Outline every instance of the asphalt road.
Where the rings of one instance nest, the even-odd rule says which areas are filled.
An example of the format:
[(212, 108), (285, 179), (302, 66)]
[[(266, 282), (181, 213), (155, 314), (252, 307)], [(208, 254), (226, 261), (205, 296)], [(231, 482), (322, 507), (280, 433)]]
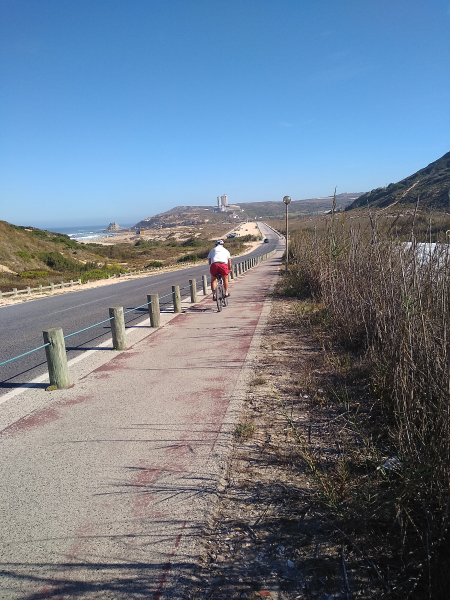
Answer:
[[(43, 344), (42, 330), (52, 327), (62, 327), (65, 336), (95, 324), (108, 318), (108, 307), (123, 306), (125, 311), (144, 304), (147, 300), (147, 294), (156, 293), (161, 297), (171, 293), (172, 285), (188, 286), (190, 279), (201, 279), (202, 274), (208, 274), (208, 267), (204, 265), (177, 271), (135, 279), (91, 289), (49, 297), (15, 305), (0, 307), (0, 363), (13, 357), (18, 356)], [(47, 371), (45, 351), (42, 349), (0, 367), (0, 395), (29, 382)], [(86, 350), (96, 348), (102, 342), (110, 337), (110, 325), (106, 323), (66, 339), (67, 354), (69, 360)], [(279, 245), (279, 237), (265, 225), (260, 224), (262, 232), (271, 242), (262, 244), (244, 257), (233, 260), (236, 262), (269, 252)], [(144, 307), (128, 314), (125, 318), (126, 325), (130, 327), (147, 317), (149, 311)], [(171, 295), (161, 301), (161, 309), (172, 304)], [(182, 295), (189, 295), (189, 289), (182, 291)]]

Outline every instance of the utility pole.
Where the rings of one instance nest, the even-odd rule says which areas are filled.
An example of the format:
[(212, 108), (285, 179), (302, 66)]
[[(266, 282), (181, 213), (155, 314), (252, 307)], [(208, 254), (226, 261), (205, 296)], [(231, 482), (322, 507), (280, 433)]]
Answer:
[(291, 200), (290, 196), (286, 196), (282, 199), (285, 204), (286, 208), (286, 233), (285, 237), (286, 243), (286, 253), (285, 270), (286, 275), (288, 271), (288, 254), (289, 250), (288, 245), (288, 206), (291, 201)]

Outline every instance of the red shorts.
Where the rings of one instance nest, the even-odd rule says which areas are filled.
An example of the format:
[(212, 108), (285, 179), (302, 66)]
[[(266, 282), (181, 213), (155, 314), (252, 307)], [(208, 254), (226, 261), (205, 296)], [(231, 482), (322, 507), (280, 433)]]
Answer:
[(228, 264), (223, 263), (219, 263), (215, 262), (217, 263), (212, 263), (210, 266), (210, 271), (211, 275), (216, 276), (219, 274), (223, 277), (228, 276), (229, 272)]

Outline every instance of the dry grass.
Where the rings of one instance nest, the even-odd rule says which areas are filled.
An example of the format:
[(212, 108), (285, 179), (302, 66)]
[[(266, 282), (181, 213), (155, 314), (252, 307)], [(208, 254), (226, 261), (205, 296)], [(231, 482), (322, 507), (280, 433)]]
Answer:
[(447, 598), (448, 573), (439, 571), (440, 560), (448, 548), (448, 511), (450, 503), (450, 383), (449, 308), (450, 276), (449, 247), (444, 243), (422, 261), (419, 257), (413, 214), (409, 220), (410, 248), (404, 246), (394, 227), (386, 228), (371, 217), (369, 230), (349, 225), (344, 214), (329, 220), (326, 228), (293, 236), (290, 256), (291, 272), (283, 281), (282, 293), (305, 299), (291, 314), (291, 320), (314, 328), (321, 341), (326, 366), (331, 375), (327, 384), (328, 395), (339, 410), (339, 428), (334, 435), (339, 446), (338, 459), (327, 465), (310, 451), (304, 434), (296, 425), (295, 408), (281, 407), (329, 507), (342, 521), (341, 528), (349, 543), (370, 545), (383, 558), (377, 570), (388, 597)]

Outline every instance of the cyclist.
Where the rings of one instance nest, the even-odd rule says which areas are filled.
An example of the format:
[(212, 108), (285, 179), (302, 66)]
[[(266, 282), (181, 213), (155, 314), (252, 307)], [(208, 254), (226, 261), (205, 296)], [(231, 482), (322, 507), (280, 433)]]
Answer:
[(228, 281), (228, 275), (231, 268), (231, 256), (229, 251), (224, 247), (224, 243), (222, 239), (218, 239), (215, 243), (215, 247), (208, 253), (208, 259), (210, 267), (210, 272), (212, 277), (211, 282), (211, 288), (213, 292), (213, 298), (215, 301), (215, 293), (217, 282), (217, 275), (220, 274), (224, 282), (225, 292), (226, 297), (230, 296), (228, 289), (229, 284)]

